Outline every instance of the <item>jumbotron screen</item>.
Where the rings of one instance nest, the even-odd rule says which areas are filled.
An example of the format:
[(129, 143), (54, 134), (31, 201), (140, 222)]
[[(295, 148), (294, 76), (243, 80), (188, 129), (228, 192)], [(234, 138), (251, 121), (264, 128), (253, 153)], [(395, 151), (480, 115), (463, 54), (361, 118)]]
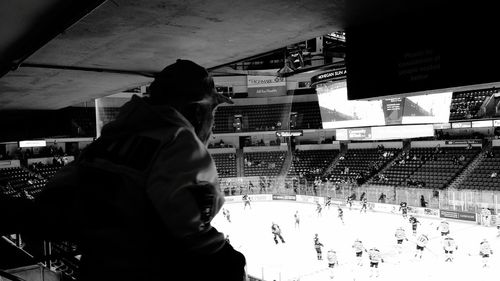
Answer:
[(452, 92), (414, 96), (401, 98), (395, 98), (379, 100), (361, 101), (352, 101), (347, 99), (347, 90), (345, 81), (336, 81), (318, 85), (316, 89), (324, 129), (337, 128), (347, 128), (369, 126), (400, 125), (403, 124), (422, 124), (447, 123), (449, 119)]

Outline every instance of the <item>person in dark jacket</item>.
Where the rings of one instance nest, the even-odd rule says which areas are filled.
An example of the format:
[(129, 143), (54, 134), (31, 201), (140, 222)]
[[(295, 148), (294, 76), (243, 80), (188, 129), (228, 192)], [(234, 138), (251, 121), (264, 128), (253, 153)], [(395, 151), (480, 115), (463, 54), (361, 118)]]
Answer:
[[(14, 230), (33, 231), (45, 239), (73, 241), (81, 252), (80, 280), (147, 280), (246, 280), (245, 257), (233, 248), (221, 233), (211, 226), (211, 221), (222, 207), (224, 200), (218, 185), (218, 178), (214, 162), (206, 149), (213, 125), (213, 112), (219, 104), (232, 101), (215, 92), (214, 81), (204, 68), (188, 60), (178, 60), (160, 72), (150, 86), (149, 97), (133, 96), (129, 102), (122, 106), (116, 119), (103, 127), (100, 137), (85, 149), (77, 160), (61, 169), (47, 185), (45, 190), (34, 203), (24, 205), (24, 222), (0, 229), (2, 233)], [(39, 223), (34, 217), (51, 219)], [(226, 265), (224, 270), (219, 270), (221, 264)]]

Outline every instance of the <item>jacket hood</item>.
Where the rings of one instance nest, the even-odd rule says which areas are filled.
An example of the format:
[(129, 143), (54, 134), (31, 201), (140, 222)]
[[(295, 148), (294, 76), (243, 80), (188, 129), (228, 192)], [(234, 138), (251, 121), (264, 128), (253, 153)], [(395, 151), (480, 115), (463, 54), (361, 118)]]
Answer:
[(167, 105), (152, 105), (146, 102), (144, 98), (134, 95), (130, 100), (122, 106), (116, 119), (105, 125), (102, 129), (101, 135), (105, 136), (121, 134), (134, 133), (155, 128), (172, 126), (173, 127), (186, 127), (194, 130), (194, 129), (190, 122), (180, 113), (175, 109)]

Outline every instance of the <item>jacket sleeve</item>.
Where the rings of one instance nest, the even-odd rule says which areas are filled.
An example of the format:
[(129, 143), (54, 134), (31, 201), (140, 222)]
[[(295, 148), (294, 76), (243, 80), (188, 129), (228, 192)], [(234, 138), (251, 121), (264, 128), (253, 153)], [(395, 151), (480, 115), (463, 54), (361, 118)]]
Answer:
[(224, 201), (223, 196), (218, 186), (216, 169), (212, 159), (207, 150), (192, 131), (187, 129), (179, 129), (173, 140), (163, 147), (152, 166), (147, 185), (147, 193), (168, 230), (183, 243), (187, 251), (197, 254), (212, 254), (223, 248), (225, 242), (223, 234), (211, 227), (210, 222), (220, 209)]

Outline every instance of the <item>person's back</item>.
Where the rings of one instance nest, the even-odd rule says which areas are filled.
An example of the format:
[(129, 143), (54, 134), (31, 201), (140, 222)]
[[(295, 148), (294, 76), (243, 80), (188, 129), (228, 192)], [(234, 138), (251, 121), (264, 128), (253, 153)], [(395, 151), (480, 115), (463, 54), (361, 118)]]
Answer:
[[(189, 61), (180, 61), (164, 69), (151, 85), (151, 98), (141, 98), (135, 96), (121, 108), (117, 119), (103, 127), (101, 137), (86, 148), (75, 162), (62, 169), (47, 185), (46, 189), (36, 202), (36, 207), (41, 214), (50, 215), (51, 220), (45, 229), (44, 238), (75, 241), (82, 253), (80, 280), (241, 280), (245, 277), (245, 257), (231, 247), (222, 234), (211, 226), (210, 222), (223, 205), (224, 200), (219, 188), (215, 165), (206, 148), (213, 121), (213, 111), (218, 104), (229, 101), (215, 93), (213, 81), (203, 68)], [(219, 264), (225, 264), (229, 267), (221, 271), (217, 269)]]

